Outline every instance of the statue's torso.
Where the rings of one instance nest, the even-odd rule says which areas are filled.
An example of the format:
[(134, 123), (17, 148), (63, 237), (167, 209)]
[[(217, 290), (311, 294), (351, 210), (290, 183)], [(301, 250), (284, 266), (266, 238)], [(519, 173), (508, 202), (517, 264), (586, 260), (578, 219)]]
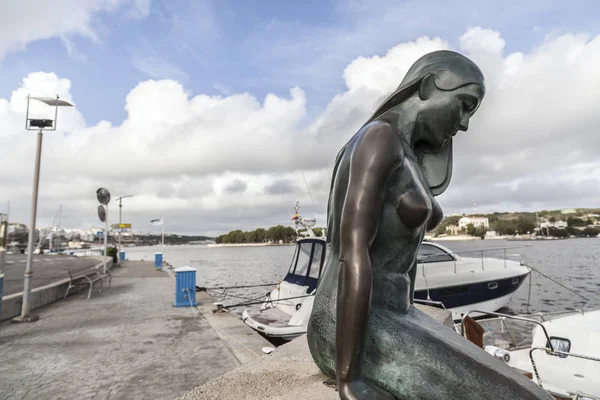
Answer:
[[(390, 171), (384, 194), (385, 198), (377, 233), (369, 251), (373, 276), (372, 306), (383, 305), (406, 309), (409, 285), (407, 273), (414, 264), (419, 245), (426, 231), (437, 225), (442, 220), (442, 210), (428, 188), (424, 177), (420, 170), (412, 149), (402, 142), (403, 154), (399, 155), (397, 165)], [(318, 291), (327, 291), (332, 296), (337, 289), (340, 253), (339, 233), (344, 201), (348, 187), (350, 171), (351, 152), (356, 141), (361, 139), (359, 133), (340, 156), (334, 178), (329, 201), (328, 229), (329, 245), (324, 276), (320, 280), (319, 287), (326, 286)]]

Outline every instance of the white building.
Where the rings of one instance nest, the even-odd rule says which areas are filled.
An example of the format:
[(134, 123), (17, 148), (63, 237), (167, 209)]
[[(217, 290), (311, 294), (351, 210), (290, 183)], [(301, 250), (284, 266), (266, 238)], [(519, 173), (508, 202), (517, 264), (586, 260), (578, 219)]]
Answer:
[(543, 228), (553, 227), (556, 228), (566, 228), (568, 225), (569, 224), (565, 221), (560, 220), (558, 221), (553, 222), (545, 221), (540, 223), (540, 227)]
[(452, 235), (458, 235), (460, 232), (460, 227), (457, 225), (448, 225), (446, 228), (446, 232)]
[(484, 227), (488, 229), (489, 229), (489, 219), (486, 217), (463, 217), (459, 220), (458, 224), (459, 228), (464, 228), (466, 229), (468, 224), (472, 224), (475, 228), (480, 227)]

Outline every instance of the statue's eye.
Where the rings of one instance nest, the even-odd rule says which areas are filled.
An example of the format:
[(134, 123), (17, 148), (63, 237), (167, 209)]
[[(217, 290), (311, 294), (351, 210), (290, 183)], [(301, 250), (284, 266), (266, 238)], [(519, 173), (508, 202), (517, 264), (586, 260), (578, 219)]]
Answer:
[(477, 103), (477, 99), (469, 95), (464, 95), (460, 97), (462, 105), (464, 111), (467, 112), (472, 112), (475, 110)]
[(475, 108), (475, 104), (469, 100), (467, 100), (463, 99), (462, 102), (463, 109), (467, 112), (471, 112)]

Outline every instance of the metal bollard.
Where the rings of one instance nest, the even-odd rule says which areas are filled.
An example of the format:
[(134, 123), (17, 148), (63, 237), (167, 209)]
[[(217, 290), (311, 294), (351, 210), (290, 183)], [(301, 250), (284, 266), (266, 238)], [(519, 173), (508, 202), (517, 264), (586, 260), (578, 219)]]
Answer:
[(163, 266), (163, 256), (162, 252), (157, 252), (159, 253), (155, 253), (155, 265), (154, 263), (155, 268), (162, 268)]
[(196, 297), (196, 269), (188, 266), (184, 266), (174, 270), (176, 274), (176, 293), (174, 307), (190, 307), (197, 306)]

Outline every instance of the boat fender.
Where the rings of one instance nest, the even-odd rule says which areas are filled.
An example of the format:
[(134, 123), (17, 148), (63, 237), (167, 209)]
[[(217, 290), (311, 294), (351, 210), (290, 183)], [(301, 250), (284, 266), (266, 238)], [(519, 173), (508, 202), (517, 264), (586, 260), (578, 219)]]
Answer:
[(484, 349), (486, 352), (497, 358), (506, 362), (510, 362), (510, 353), (505, 350), (495, 346), (490, 345), (486, 345)]

